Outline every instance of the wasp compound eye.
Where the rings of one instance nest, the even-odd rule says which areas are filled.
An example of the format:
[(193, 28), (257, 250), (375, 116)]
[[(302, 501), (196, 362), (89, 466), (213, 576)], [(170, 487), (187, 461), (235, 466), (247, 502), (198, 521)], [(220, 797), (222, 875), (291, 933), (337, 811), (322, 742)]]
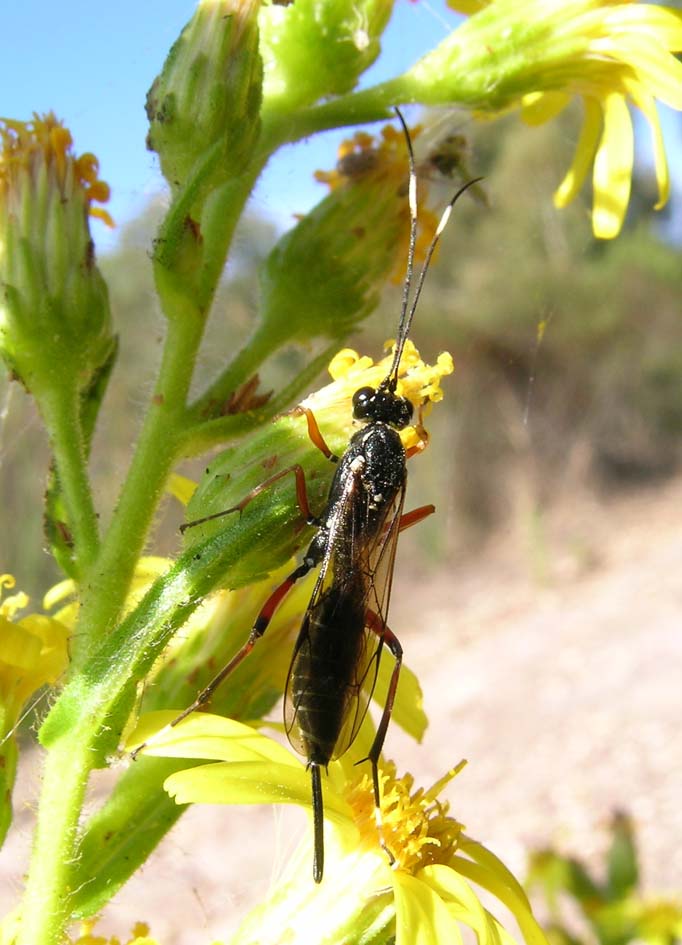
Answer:
[(403, 429), (409, 425), (412, 419), (413, 413), (413, 405), (411, 401), (406, 398), (400, 397), (395, 401), (394, 410), (394, 417), (392, 421), (394, 426), (399, 429)]
[(372, 413), (373, 402), (377, 392), (372, 387), (364, 387), (357, 390), (354, 394), (352, 400), (354, 418), (359, 420), (368, 419)]

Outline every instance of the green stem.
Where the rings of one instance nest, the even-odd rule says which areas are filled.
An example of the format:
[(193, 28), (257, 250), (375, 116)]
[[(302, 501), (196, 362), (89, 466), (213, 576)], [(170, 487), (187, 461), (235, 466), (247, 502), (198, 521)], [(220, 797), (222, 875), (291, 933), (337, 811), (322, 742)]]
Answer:
[(43, 416), (49, 435), (59, 481), (68, 515), (68, 524), (73, 539), (74, 557), (78, 573), (83, 575), (95, 559), (99, 544), (97, 521), (87, 470), (87, 463), (80, 419), (79, 395), (71, 385), (56, 385), (38, 398)]
[(216, 408), (225, 403), (231, 395), (254, 374), (277, 345), (276, 339), (273, 343), (273, 333), (261, 325), (256, 330), (247, 343), (219, 376), (211, 384), (201, 397), (189, 407), (190, 418), (196, 421), (201, 421), (207, 416), (215, 415)]
[[(339, 344), (336, 340), (303, 367), (294, 380), (279, 392), (261, 409), (204, 421), (190, 427), (183, 443), (182, 452), (184, 456), (194, 456), (220, 444), (224, 444), (244, 435), (261, 426), (292, 405), (302, 394), (307, 392), (314, 381), (338, 349)], [(207, 396), (207, 393), (192, 408), (193, 413), (200, 416), (199, 407)]]
[(361, 91), (341, 96), (323, 104), (306, 109), (295, 115), (274, 113), (264, 115), (262, 142), (270, 151), (283, 142), (294, 142), (318, 132), (363, 123), (386, 120), (395, 117), (391, 106), (414, 102), (415, 98), (400, 76), (381, 84)]
[(202, 332), (203, 319), (190, 316), (170, 321), (161, 369), (155, 392), (143, 426), (132, 463), (98, 558), (90, 574), (89, 586), (83, 596), (77, 639), (81, 640), (78, 653), (89, 654), (93, 643), (111, 629), (125, 602), (129, 585), (168, 475), (178, 455), (180, 436), (184, 430), (184, 405)]
[(89, 724), (86, 719), (79, 730), (73, 732), (71, 737), (58, 744), (47, 758), (44, 771), (44, 782), (34, 841), (34, 858), (27, 882), (18, 945), (62, 945), (63, 931), (70, 918), (69, 881), (77, 838), (79, 818), (91, 763), (90, 757)]
[[(55, 447), (60, 473), (68, 484), (69, 508), (76, 510), (74, 531), (82, 557), (91, 563), (81, 589), (82, 599), (69, 678), (80, 694), (79, 706), (49, 745), (35, 839), (22, 914), (25, 923), (20, 934), (20, 945), (51, 945), (61, 941), (69, 918), (70, 866), (78, 857), (78, 823), (89, 774), (101, 755), (94, 749), (109, 724), (106, 716), (136, 678), (134, 661), (143, 659), (144, 641), (126, 639), (127, 623), (120, 628), (128, 645), (127, 660), (122, 653), (122, 637), (110, 634), (123, 607), (133, 575), (167, 477), (178, 456), (183, 435), (186, 431), (186, 402), (208, 309), (221, 269), (215, 252), (203, 276), (201, 293), (181, 279), (156, 278), (161, 304), (167, 317), (168, 331), (159, 377), (130, 468), (108, 531), (95, 558), (96, 544), (86, 524), (96, 522), (87, 499), (83, 511), (78, 500), (89, 492), (75, 487), (85, 481), (85, 466), (79, 451), (80, 431), (68, 443), (65, 421), (57, 414), (59, 434)], [(188, 606), (183, 587), (169, 605), (159, 636), (159, 649), (197, 603)], [(216, 235), (226, 254), (237, 218), (251, 187), (246, 180), (242, 188), (236, 186), (228, 196), (234, 201), (223, 232)], [(109, 668), (116, 663), (115, 652), (106, 651), (108, 662), (102, 663), (93, 655), (109, 637), (117, 640), (119, 655), (118, 672), (107, 678)], [(64, 410), (74, 431), (77, 417), (75, 406), (56, 402), (50, 408)], [(157, 278), (164, 263), (157, 258)]]

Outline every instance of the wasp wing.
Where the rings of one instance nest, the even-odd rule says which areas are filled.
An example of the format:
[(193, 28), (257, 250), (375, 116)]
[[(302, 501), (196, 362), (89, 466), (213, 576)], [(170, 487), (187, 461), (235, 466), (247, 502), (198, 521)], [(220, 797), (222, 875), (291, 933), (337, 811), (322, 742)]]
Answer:
[(387, 511), (382, 530), (377, 541), (369, 552), (368, 587), (364, 602), (364, 658), (358, 665), (354, 684), (357, 688), (357, 695), (353, 707), (349, 707), (333, 757), (339, 758), (350, 748), (360, 729), (375, 689), (387, 622), (399, 532), (399, 525), (405, 498), (404, 485)]
[(385, 508), (378, 524), (374, 521), (370, 529), (359, 474), (349, 476), (330, 521), (327, 545), (318, 576), (295, 647), (285, 692), (285, 726), (290, 743), (302, 755), (323, 764), (344, 754), (355, 738), (364, 718), (375, 686), (387, 617), (394, 563), (405, 489), (403, 484)]

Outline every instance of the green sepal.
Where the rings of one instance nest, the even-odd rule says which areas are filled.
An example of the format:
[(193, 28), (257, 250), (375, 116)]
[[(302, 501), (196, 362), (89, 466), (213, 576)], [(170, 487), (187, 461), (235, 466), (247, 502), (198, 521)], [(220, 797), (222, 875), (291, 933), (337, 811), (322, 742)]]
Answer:
[[(0, 847), (2, 846), (12, 821), (12, 794), (16, 776), (18, 753), (16, 739), (14, 735), (0, 737)], [(0, 707), (0, 716), (4, 713)], [(0, 733), (4, 730), (0, 725)]]
[(396, 199), (395, 188), (363, 182), (337, 188), (279, 240), (259, 270), (263, 332), (269, 337), (272, 350), (289, 341), (305, 341), (315, 338), (343, 339), (365, 318), (375, 310), (382, 290), (396, 263), (396, 245), (406, 233), (405, 201)]
[(345, 94), (354, 88), (360, 75), (375, 61), (380, 52), (380, 38), (392, 12), (392, 0), (358, 0), (354, 2), (334, 0), (298, 0), (286, 6), (267, 5), (260, 11), (261, 49), (265, 66), (264, 109), (290, 113), (324, 97)]
[[(107, 723), (109, 714), (116, 708), (131, 679), (143, 679), (170, 639), (208, 594), (219, 587), (237, 588), (252, 583), (285, 563), (311, 535), (305, 528), (295, 497), (293, 477), (286, 476), (247, 505), (241, 515), (233, 514), (189, 531), (189, 545), (166, 574), (156, 581), (135, 609), (99, 643), (83, 665), (80, 673), (67, 683), (40, 730), (40, 740), (47, 748), (68, 731), (82, 729), (86, 717), (91, 731)], [(198, 499), (193, 509), (205, 513), (237, 503), (272, 468), (280, 468), (299, 460), (308, 471), (309, 495), (314, 512), (322, 507), (335, 468), (309, 440), (304, 418), (283, 417), (251, 442), (230, 455), (229, 462), (237, 456), (241, 466), (228, 482), (209, 475), (205, 491), (211, 491), (211, 507)], [(347, 436), (347, 431), (336, 431), (330, 443), (333, 448)]]
[[(323, 509), (335, 467), (310, 440), (304, 417), (283, 416), (240, 446), (226, 450), (211, 461), (187, 508), (187, 517), (189, 522), (235, 507), (254, 489), (283, 470), (299, 463), (305, 470), (306, 492), (313, 516)], [(295, 475), (291, 472), (269, 485), (241, 510), (187, 530), (184, 535), (190, 548), (214, 534), (233, 535), (236, 548), (236, 559), (224, 586), (235, 589), (261, 580), (288, 561), (313, 535), (312, 529), (307, 526), (297, 502)], [(328, 446), (343, 451), (347, 443), (347, 430), (324, 431), (322, 435), (329, 435)], [(246, 536), (255, 534), (258, 540), (255, 547)]]
[(607, 867), (607, 882), (608, 898), (612, 901), (625, 899), (637, 886), (639, 881), (639, 871), (636, 846), (631, 820), (628, 815), (619, 812), (614, 815), (611, 826), (612, 834), (612, 842), (608, 852)]
[[(178, 194), (196, 174), (196, 167), (204, 165), (200, 188), (194, 195), (192, 215), (197, 218), (206, 197), (214, 187), (228, 179), (241, 174), (255, 147), (260, 131), (260, 110), (263, 67), (258, 48), (257, 2), (234, 3), (229, 0), (217, 0), (213, 3), (201, 4), (171, 49), (162, 70), (149, 91), (146, 106), (150, 125), (147, 146), (158, 153), (162, 171), (173, 192)], [(209, 165), (204, 159), (212, 154)]]

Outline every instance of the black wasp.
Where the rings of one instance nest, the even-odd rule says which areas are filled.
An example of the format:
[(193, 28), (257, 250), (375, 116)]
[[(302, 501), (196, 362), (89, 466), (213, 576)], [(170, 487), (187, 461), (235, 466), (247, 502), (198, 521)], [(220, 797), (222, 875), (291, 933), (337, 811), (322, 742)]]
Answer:
[(322, 881), (324, 859), (322, 769), (349, 749), (359, 730), (375, 686), (382, 649), (386, 646), (395, 661), (384, 709), (367, 759), (371, 764), (377, 813), (380, 806), (378, 762), (385, 738), (397, 688), (402, 658), (402, 646), (386, 624), (398, 533), (435, 511), (431, 505), (403, 514), (407, 475), (406, 452), (398, 432), (411, 424), (413, 403), (397, 394), (399, 364), (430, 260), (456, 200), (475, 180), (460, 188), (447, 206), (430, 245), (410, 303), (417, 224), (416, 173), (411, 139), (401, 112), (395, 108), (406, 138), (409, 163), (410, 239), (401, 313), (391, 368), (377, 388), (363, 387), (352, 398), (354, 419), (365, 424), (353, 437), (340, 460), (329, 451), (310, 409), (296, 408), (306, 416), (311, 441), (331, 460), (338, 463), (325, 509), (318, 518), (310, 514), (302, 466), (287, 467), (251, 491), (236, 507), (184, 525), (182, 530), (243, 508), (258, 494), (283, 475), (296, 474), (298, 504), (309, 523), (318, 529), (300, 565), (272, 592), (258, 615), (245, 645), (174, 722), (173, 726), (208, 701), (217, 687), (245, 658), (265, 632), (278, 606), (294, 584), (318, 566), (319, 572), (294, 648), (285, 691), (285, 727), (290, 743), (305, 758), (311, 773), (314, 826), (314, 882)]

